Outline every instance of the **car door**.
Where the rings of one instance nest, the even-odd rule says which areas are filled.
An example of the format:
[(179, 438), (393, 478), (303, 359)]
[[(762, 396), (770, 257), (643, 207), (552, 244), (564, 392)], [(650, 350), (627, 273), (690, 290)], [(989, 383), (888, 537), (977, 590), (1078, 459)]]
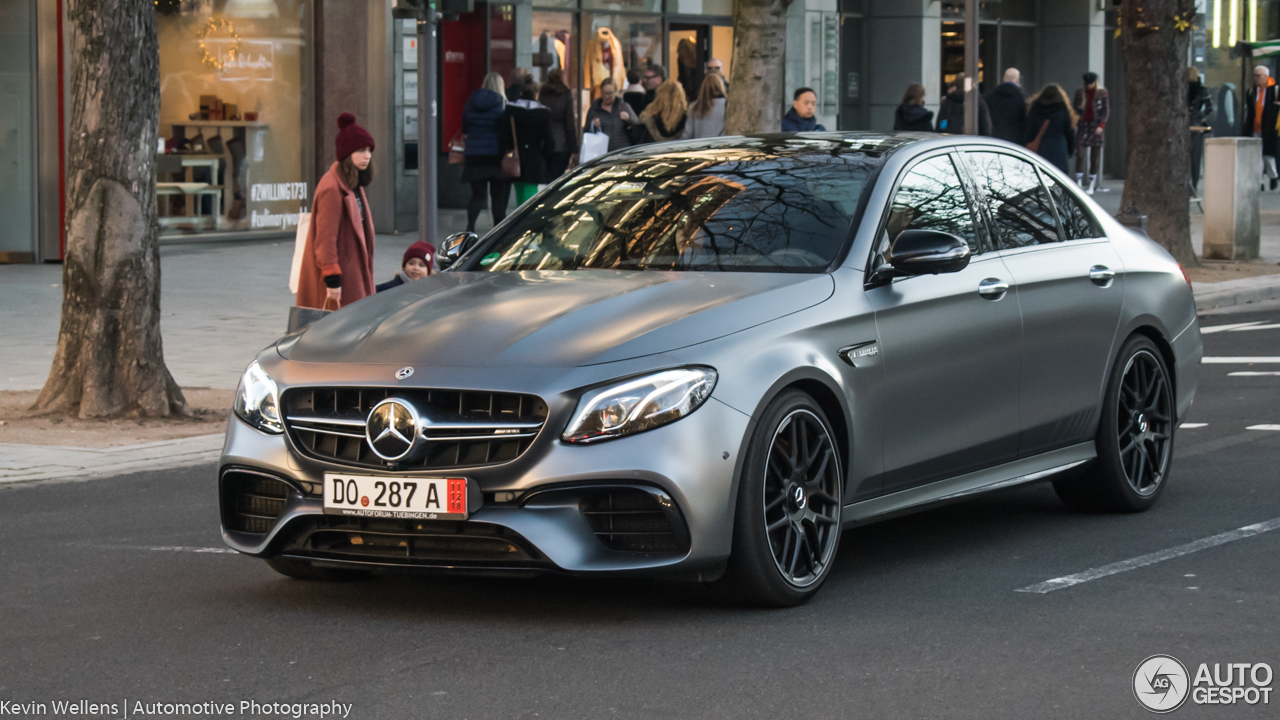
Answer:
[(1096, 431), (1104, 379), (1120, 317), (1124, 278), (1119, 257), (1082, 201), (1037, 162), (1008, 153), (983, 151), (963, 153), (982, 186), (988, 220), (1016, 289), (1023, 322), (1020, 415), (1023, 424), (1018, 457), (1026, 457), (1092, 439)]
[(883, 424), (884, 492), (892, 492), (1014, 460), (1018, 445), (1018, 375), (1021, 326), (1017, 301), (1002, 260), (979, 232), (973, 199), (949, 153), (923, 158), (903, 173), (884, 218), (872, 267), (877, 267), (894, 239), (905, 229), (931, 229), (952, 233), (968, 241), (973, 255), (967, 267), (960, 272), (899, 278), (888, 284), (865, 290), (875, 312), (884, 384), (878, 416)]

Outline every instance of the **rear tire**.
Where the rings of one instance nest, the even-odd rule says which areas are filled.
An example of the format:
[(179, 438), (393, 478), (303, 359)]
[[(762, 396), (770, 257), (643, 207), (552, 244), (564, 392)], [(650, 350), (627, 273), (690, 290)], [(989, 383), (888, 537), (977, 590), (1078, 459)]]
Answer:
[(1098, 455), (1094, 461), (1060, 476), (1052, 482), (1060, 499), (1073, 510), (1115, 512), (1138, 512), (1147, 510), (1155, 503), (1167, 484), (1171, 466), (1176, 419), (1174, 409), (1173, 384), (1163, 357), (1153, 341), (1142, 335), (1134, 335), (1124, 343), (1111, 373), (1104, 398), (1096, 443)]
[(309, 581), (349, 581), (362, 579), (369, 576), (370, 572), (366, 570), (346, 569), (319, 567), (307, 561), (288, 558), (277, 557), (265, 560), (268, 566), (278, 573), (290, 578)]
[(717, 589), (731, 601), (757, 606), (790, 607), (804, 603), (816, 593), (828, 576), (840, 541), (843, 475), (842, 459), (826, 416), (813, 397), (792, 389), (781, 394), (767, 406), (749, 442), (740, 482), (735, 517), (733, 547), (725, 576), (718, 582)]

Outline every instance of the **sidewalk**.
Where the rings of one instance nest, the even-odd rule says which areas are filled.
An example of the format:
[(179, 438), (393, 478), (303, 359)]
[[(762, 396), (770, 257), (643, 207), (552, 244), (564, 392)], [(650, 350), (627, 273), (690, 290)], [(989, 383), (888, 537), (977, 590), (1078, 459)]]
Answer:
[(223, 432), (173, 440), (102, 449), (33, 445), (0, 444), (0, 485), (52, 480), (84, 480), (142, 471), (164, 469), (215, 462), (219, 457), (225, 438)]

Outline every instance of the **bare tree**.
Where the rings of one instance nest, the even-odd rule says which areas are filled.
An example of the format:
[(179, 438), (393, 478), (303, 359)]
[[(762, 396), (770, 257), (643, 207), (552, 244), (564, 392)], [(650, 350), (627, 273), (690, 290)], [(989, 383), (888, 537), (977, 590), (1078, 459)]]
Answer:
[(784, 84), (786, 13), (791, 0), (736, 0), (734, 12), (734, 45), (729, 98), (726, 105), (725, 134), (742, 134), (779, 131), (781, 126)]
[(1199, 265), (1190, 240), (1189, 121), (1184, 74), (1190, 38), (1190, 25), (1195, 13), (1193, 0), (1125, 0), (1121, 7), (1121, 34), (1123, 50), (1126, 109), (1127, 175), (1122, 198), (1122, 207), (1138, 206), (1149, 218), (1148, 233), (1185, 266)]
[(188, 413), (183, 395), (164, 364), (159, 322), (160, 273), (157, 234), (154, 160), (158, 134), (159, 84), (156, 14), (153, 0), (67, 0), (66, 14), (70, 31), (70, 113), (67, 156), (66, 253), (63, 271), (63, 306), (57, 347), (51, 373), (32, 411), (75, 413), (84, 418), (133, 414), (163, 416)]

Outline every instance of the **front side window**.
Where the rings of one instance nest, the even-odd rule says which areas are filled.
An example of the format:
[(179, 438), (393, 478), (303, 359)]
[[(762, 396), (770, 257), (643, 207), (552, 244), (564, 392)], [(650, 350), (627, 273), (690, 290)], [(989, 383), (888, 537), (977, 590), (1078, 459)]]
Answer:
[(1095, 226), (1091, 216), (1079, 200), (1058, 181), (1051, 178), (1046, 178), (1058, 215), (1061, 220), (1066, 240), (1087, 239), (1101, 237), (1101, 233)]
[(1003, 250), (1059, 242), (1055, 211), (1033, 164), (1011, 155), (989, 152), (970, 152), (965, 155), (980, 182), (985, 184), (987, 207), (997, 241)]
[(968, 243), (974, 256), (983, 252), (977, 240), (973, 218), (963, 185), (949, 155), (939, 155), (919, 162), (907, 172), (894, 195), (888, 220), (881, 238), (879, 252), (882, 257), (904, 230), (935, 230), (958, 236)]
[(822, 272), (833, 262), (848, 236), (851, 222), (867, 180), (880, 159), (866, 152), (838, 152), (834, 143), (831, 148), (800, 145), (788, 148), (712, 148), (623, 156), (613, 163), (585, 168), (537, 198), (533, 205), (475, 253), (463, 269), (485, 271), (596, 270), (802, 272)]

